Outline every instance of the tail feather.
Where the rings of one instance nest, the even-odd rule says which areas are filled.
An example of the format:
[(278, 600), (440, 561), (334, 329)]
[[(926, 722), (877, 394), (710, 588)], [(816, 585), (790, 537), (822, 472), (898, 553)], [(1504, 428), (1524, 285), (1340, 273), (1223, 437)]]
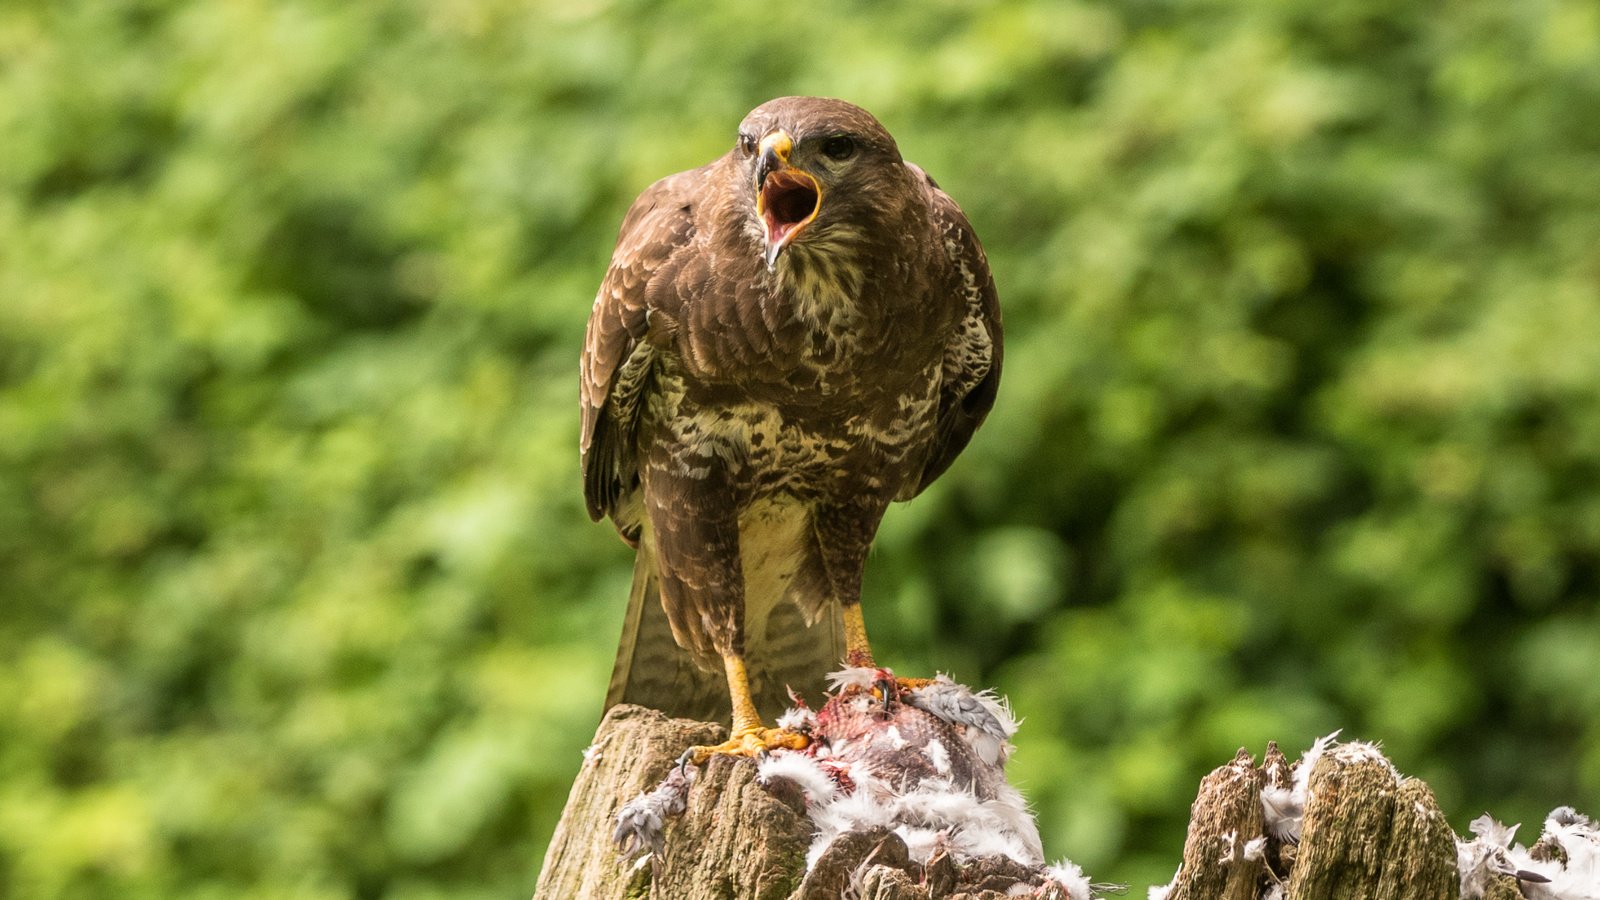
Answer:
[(725, 677), (719, 666), (708, 667), (676, 643), (661, 603), (653, 544), (647, 531), (637, 550), (633, 581), (622, 634), (605, 705), (606, 709), (623, 702), (658, 709), (673, 717), (712, 721), (726, 718), (731, 705)]
[[(625, 702), (662, 710), (670, 716), (705, 721), (727, 721), (732, 705), (723, 670), (715, 662), (709, 667), (676, 643), (660, 600), (655, 557), (648, 530), (639, 547), (624, 628), (604, 708)], [(791, 686), (816, 708), (819, 704), (826, 674), (838, 667), (844, 648), (842, 618), (837, 602), (831, 603), (815, 623), (808, 626), (798, 606), (780, 601), (768, 617), (763, 634), (747, 634), (745, 660), (757, 709), (769, 723), (790, 705), (788, 690)]]
[(747, 664), (757, 708), (769, 724), (792, 704), (788, 695), (791, 688), (806, 701), (813, 710), (822, 708), (827, 674), (840, 668), (845, 651), (842, 611), (837, 601), (828, 602), (819, 620), (808, 626), (799, 606), (791, 602), (778, 602), (769, 615), (765, 637), (747, 637)]

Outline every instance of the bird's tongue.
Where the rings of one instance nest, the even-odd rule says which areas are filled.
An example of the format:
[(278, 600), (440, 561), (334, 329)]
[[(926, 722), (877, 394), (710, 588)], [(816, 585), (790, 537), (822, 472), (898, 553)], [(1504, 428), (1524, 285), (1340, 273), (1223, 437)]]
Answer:
[(769, 247), (779, 247), (786, 243), (795, 231), (816, 215), (820, 202), (820, 195), (814, 182), (807, 176), (791, 171), (780, 171), (767, 176), (761, 191), (763, 215)]

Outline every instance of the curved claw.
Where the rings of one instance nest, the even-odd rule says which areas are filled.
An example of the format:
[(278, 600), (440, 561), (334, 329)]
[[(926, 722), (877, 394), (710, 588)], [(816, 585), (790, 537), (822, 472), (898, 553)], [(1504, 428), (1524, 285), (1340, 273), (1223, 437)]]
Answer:
[(737, 732), (722, 744), (711, 746), (693, 746), (687, 749), (679, 760), (679, 765), (691, 764), (698, 767), (715, 755), (727, 755), (751, 758), (758, 758), (776, 749), (801, 750), (810, 745), (811, 739), (804, 734), (786, 729), (757, 726)]
[(873, 692), (881, 700), (882, 712), (888, 713), (893, 702), (898, 699), (899, 690), (895, 677), (887, 674), (887, 670), (882, 670), (885, 675), (874, 680), (873, 685)]
[(913, 692), (935, 683), (936, 679), (922, 678), (911, 678), (895, 676), (889, 669), (879, 669), (879, 675), (872, 683), (872, 694), (882, 701), (883, 712), (888, 712), (892, 702), (908, 702), (907, 697)]

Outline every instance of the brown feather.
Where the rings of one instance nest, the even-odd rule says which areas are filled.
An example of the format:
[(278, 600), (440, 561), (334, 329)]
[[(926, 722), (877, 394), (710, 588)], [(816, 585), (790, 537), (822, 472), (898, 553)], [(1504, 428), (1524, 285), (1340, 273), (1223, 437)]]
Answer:
[[(706, 166), (660, 180), (630, 207), (589, 322), (581, 370), (583, 484), (590, 515), (609, 516), (625, 539), (639, 544), (635, 583), (608, 704), (626, 700), (697, 715), (727, 709), (717, 656), (742, 653), (764, 706), (781, 705), (784, 683), (812, 691), (841, 656), (839, 609), (858, 601), (866, 555), (887, 503), (916, 495), (951, 464), (991, 409), (1000, 374), (1001, 332), (997, 295), (983, 251), (959, 207), (918, 168), (903, 161), (892, 137), (869, 113), (842, 101), (803, 97), (777, 99), (753, 110), (739, 128), (753, 140), (783, 129), (793, 140), (785, 165), (797, 167), (819, 186), (814, 214), (767, 266), (765, 225), (755, 209), (765, 170), (737, 148)], [(844, 138), (849, 152), (830, 153)]]

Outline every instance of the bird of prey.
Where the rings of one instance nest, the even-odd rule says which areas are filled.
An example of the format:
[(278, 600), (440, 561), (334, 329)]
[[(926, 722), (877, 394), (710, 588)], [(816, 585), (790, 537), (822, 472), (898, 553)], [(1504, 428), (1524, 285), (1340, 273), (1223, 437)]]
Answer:
[(903, 160), (892, 136), (868, 111), (834, 98), (788, 97), (766, 102), (744, 117), (731, 150), (705, 166), (664, 178), (645, 190), (629, 209), (590, 317), (581, 364), (581, 467), (590, 517), (608, 517), (636, 553), (634, 582), (606, 707), (626, 701), (709, 721), (732, 709), (732, 739), (718, 748), (694, 748), (697, 763), (715, 751), (748, 754), (796, 740), (761, 720), (787, 706), (787, 685), (814, 691), (842, 658), (855, 667), (873, 665), (860, 605), (863, 566), (887, 504), (917, 496), (952, 463), (992, 407), (1001, 370), (1001, 327), (997, 296), (983, 249), (962, 211), (921, 168)]

